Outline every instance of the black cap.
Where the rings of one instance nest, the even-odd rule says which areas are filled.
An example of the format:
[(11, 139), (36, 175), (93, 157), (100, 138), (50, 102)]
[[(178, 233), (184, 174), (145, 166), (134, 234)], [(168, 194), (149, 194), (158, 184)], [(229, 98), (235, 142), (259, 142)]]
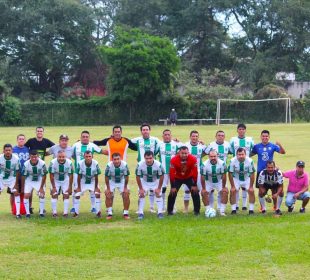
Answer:
[(61, 136), (60, 134), (59, 140), (64, 139), (68, 140), (69, 138), (67, 135), (63, 134)]
[(297, 161), (296, 166), (301, 167), (305, 167), (305, 162), (300, 160), (301, 161)]

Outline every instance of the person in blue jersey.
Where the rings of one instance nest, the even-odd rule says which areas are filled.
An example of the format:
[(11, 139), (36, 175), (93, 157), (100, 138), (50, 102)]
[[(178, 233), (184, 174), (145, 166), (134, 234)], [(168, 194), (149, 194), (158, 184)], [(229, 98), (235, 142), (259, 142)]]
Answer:
[[(252, 156), (257, 155), (258, 160), (257, 163), (257, 171), (256, 184), (256, 188), (259, 188), (258, 180), (260, 172), (266, 168), (267, 166), (267, 162), (269, 161), (273, 161), (274, 153), (276, 152), (280, 154), (285, 154), (285, 150), (281, 143), (277, 141), (276, 142), (275, 144), (271, 142), (270, 141), (270, 132), (267, 130), (263, 130), (261, 133), (261, 143), (255, 144), (252, 150), (250, 155)], [(277, 203), (276, 199), (273, 199), (274, 205), (275, 211), (277, 207)]]

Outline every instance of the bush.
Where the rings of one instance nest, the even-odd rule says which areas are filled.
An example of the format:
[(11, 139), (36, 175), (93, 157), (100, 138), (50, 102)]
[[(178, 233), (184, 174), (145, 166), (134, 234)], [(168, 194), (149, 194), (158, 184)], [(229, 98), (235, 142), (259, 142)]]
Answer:
[(16, 98), (11, 96), (7, 96), (2, 104), (2, 120), (3, 124), (8, 125), (20, 125), (22, 119), (21, 106), (19, 99)]

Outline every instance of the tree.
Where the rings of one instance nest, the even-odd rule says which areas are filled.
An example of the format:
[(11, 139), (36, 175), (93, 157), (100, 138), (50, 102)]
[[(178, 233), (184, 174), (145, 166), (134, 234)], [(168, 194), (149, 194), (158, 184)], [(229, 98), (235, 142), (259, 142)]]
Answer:
[(176, 53), (176, 49), (172, 44), (169, 39), (150, 35), (142, 32), (138, 29), (125, 30), (117, 27), (111, 46), (102, 46), (100, 49), (102, 55), (103, 61), (109, 65), (108, 81), (109, 83), (109, 93), (114, 99), (124, 103), (129, 103), (135, 109), (133, 105), (138, 101), (139, 110), (143, 113), (151, 110), (151, 108), (161, 94), (169, 89), (172, 84), (172, 74), (177, 72), (179, 65), (179, 59)]

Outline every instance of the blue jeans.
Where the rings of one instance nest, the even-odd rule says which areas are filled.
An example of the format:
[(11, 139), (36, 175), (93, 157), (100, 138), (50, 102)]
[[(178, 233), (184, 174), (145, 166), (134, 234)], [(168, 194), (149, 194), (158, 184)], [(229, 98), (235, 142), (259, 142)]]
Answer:
[[(291, 207), (296, 201), (295, 197), (294, 199), (294, 194), (296, 193), (291, 192), (287, 192), (286, 201), (286, 205), (287, 207)], [(303, 194), (299, 195), (298, 200), (303, 200), (307, 198), (310, 198), (310, 192), (304, 192)]]

